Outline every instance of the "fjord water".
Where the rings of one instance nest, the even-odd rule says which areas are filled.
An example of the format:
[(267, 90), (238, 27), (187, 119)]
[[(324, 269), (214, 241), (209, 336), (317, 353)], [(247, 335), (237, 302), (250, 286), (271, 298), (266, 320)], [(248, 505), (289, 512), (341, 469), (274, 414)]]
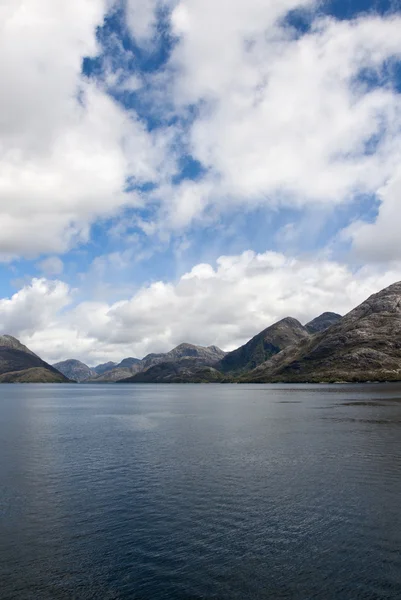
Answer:
[(214, 599), (340, 599), (401, 599), (401, 385), (312, 385), (2, 385), (0, 391), (0, 599), (95, 599), (181, 600)]

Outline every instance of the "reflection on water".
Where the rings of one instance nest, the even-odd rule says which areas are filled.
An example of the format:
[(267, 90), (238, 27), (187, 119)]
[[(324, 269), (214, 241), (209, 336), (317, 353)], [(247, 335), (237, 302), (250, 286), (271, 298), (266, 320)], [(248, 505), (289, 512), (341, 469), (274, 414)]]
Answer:
[(401, 477), (401, 386), (393, 385), (275, 385), (90, 386), (46, 385), (0, 386), (0, 600), (97, 599), (180, 600), (221, 599), (380, 600), (401, 598)]

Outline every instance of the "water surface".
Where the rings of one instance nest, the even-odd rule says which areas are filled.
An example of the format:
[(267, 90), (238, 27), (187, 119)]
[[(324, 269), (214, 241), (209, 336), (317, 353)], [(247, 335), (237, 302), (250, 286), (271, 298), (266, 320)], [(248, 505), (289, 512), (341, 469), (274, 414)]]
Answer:
[(401, 385), (316, 385), (0, 385), (0, 600), (129, 599), (135, 600), (268, 599), (370, 600), (401, 599)]

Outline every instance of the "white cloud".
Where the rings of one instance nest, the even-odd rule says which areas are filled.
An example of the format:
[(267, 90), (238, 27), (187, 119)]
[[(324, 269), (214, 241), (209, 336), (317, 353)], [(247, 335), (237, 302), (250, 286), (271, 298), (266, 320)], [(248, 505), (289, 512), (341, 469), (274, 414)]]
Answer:
[[(352, 200), (356, 194), (367, 193), (375, 194), (392, 176), (401, 159), (401, 99), (389, 81), (383, 81), (383, 65), (401, 57), (401, 17), (364, 16), (352, 21), (316, 18), (309, 33), (299, 37), (280, 21), (289, 9), (314, 4), (297, 0), (282, 2), (271, 0), (236, 0), (230, 3), (207, 0), (181, 0), (172, 13), (172, 28), (178, 39), (170, 63), (176, 109), (184, 113), (187, 106), (198, 105), (198, 113), (188, 133), (188, 150), (207, 170), (207, 175), (197, 182), (163, 190), (168, 218), (163, 213), (163, 224), (182, 229), (209, 209), (228, 210), (233, 203), (248, 208), (261, 204), (276, 207), (282, 205), (303, 206), (316, 203), (334, 205)], [(359, 77), (362, 72), (368, 72), (382, 82), (382, 87), (371, 87)]]
[(342, 232), (342, 235), (352, 240), (353, 250), (359, 259), (370, 262), (388, 262), (401, 260), (401, 239), (399, 226), (401, 214), (401, 167), (390, 180), (379, 192), (379, 197), (381, 201), (377, 217), (374, 222), (368, 223), (360, 220), (352, 224)]
[[(140, 207), (150, 201), (155, 222), (143, 226), (144, 233), (186, 229), (194, 220), (211, 218), (235, 204), (247, 209), (263, 203), (274, 208), (283, 204), (302, 206), (317, 202), (330, 205), (348, 201), (356, 193), (375, 193), (389, 182), (401, 160), (401, 97), (389, 84), (371, 89), (356, 79), (362, 69), (369, 69), (380, 77), (383, 63), (401, 55), (400, 17), (365, 16), (351, 22), (316, 18), (309, 33), (299, 37), (281, 22), (289, 10), (302, 7), (314, 11), (314, 0), (180, 0), (127, 0), (126, 21), (138, 43), (150, 44), (154, 36), (158, 9), (169, 10), (172, 32), (177, 38), (170, 61), (152, 77), (147, 74), (142, 99), (164, 111), (175, 110), (175, 116), (187, 118), (189, 107), (196, 106), (196, 117), (187, 131), (181, 123), (149, 133), (134, 113), (117, 105), (101, 86), (137, 90), (143, 86), (143, 74), (124, 73), (124, 59), (115, 73), (107, 61), (102, 85), (81, 75), (82, 57), (99, 53), (95, 32), (113, 2), (104, 0), (8, 0), (0, 10), (0, 77), (3, 92), (0, 101), (0, 260), (19, 255), (31, 256), (62, 252), (88, 239), (93, 220), (117, 212), (125, 203)], [(206, 174), (194, 182), (174, 183), (171, 178), (180, 154), (189, 152), (206, 168)], [(128, 177), (131, 185), (153, 181), (159, 188), (147, 194), (123, 193)], [(366, 144), (376, 137), (377, 147), (366, 154)]]
[(299, 260), (270, 252), (259, 254), (249, 251), (237, 256), (221, 256), (214, 265), (200, 263), (174, 283), (158, 282), (142, 288), (128, 299), (110, 305), (104, 302), (86, 302), (67, 308), (73, 294), (64, 283), (35, 280), (11, 298), (0, 301), (1, 332), (14, 334), (37, 353), (52, 362), (73, 357), (95, 364), (107, 360), (119, 360), (126, 356), (142, 356), (149, 352), (166, 351), (183, 341), (204, 345), (216, 344), (225, 349), (233, 349), (267, 326), (285, 316), (293, 316), (304, 322), (327, 310), (345, 313), (373, 293), (401, 278), (401, 264), (385, 272), (365, 267), (354, 273), (343, 265), (325, 260)]
[(62, 281), (49, 281), (44, 278), (34, 278), (30, 284), (25, 286), (11, 297), (0, 300), (0, 332), (9, 333), (17, 337), (22, 334), (29, 337), (35, 335), (35, 332), (53, 328), (60, 317), (60, 311), (66, 307), (72, 300), (70, 288)]
[(110, 3), (100, 0), (14, 0), (5, 6), (0, 14), (0, 78), (2, 85), (0, 105), (0, 252), (2, 256), (19, 255), (34, 256), (42, 253), (63, 252), (73, 244), (88, 239), (90, 223), (97, 217), (113, 213), (124, 204), (137, 204), (141, 201), (133, 194), (123, 194), (127, 176), (138, 183), (155, 179), (163, 154), (159, 138), (150, 136), (133, 112), (124, 111), (93, 81), (87, 80), (80, 74), (83, 56), (97, 54), (96, 27), (101, 24)]
[(133, 36), (134, 36), (139, 43), (144, 42), (154, 35), (154, 29), (156, 25), (156, 12), (161, 3), (160, 0), (127, 0), (126, 5), (126, 15), (127, 23)]

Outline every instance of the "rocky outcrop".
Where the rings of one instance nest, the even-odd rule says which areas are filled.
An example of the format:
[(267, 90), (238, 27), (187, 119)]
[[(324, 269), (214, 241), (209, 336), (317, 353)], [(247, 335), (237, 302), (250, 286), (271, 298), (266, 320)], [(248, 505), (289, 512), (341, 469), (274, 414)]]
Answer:
[(15, 338), (8, 335), (2, 335), (0, 338), (0, 383), (26, 382), (45, 383), (65, 383), (70, 381), (65, 376), (56, 369), (44, 361)]
[(309, 333), (301, 323), (294, 318), (288, 317), (270, 326), (255, 336), (244, 345), (233, 351), (226, 354), (225, 356), (216, 367), (224, 373), (239, 374), (253, 369), (267, 360), (288, 346), (304, 339), (309, 338)]
[(330, 312), (324, 312), (319, 316), (314, 319), (305, 325), (305, 327), (310, 334), (312, 334), (323, 331), (327, 329), (341, 320), (342, 316), (336, 313)]
[(328, 329), (303, 340), (299, 343), (286, 349), (240, 379), (245, 382), (287, 382), (386, 381), (401, 380), (401, 281), (375, 294), (342, 318), (339, 322)]
[(53, 364), (53, 367), (63, 374), (69, 379), (78, 382), (86, 381), (96, 374), (90, 367), (78, 360), (73, 359), (69, 359), (64, 361)]

